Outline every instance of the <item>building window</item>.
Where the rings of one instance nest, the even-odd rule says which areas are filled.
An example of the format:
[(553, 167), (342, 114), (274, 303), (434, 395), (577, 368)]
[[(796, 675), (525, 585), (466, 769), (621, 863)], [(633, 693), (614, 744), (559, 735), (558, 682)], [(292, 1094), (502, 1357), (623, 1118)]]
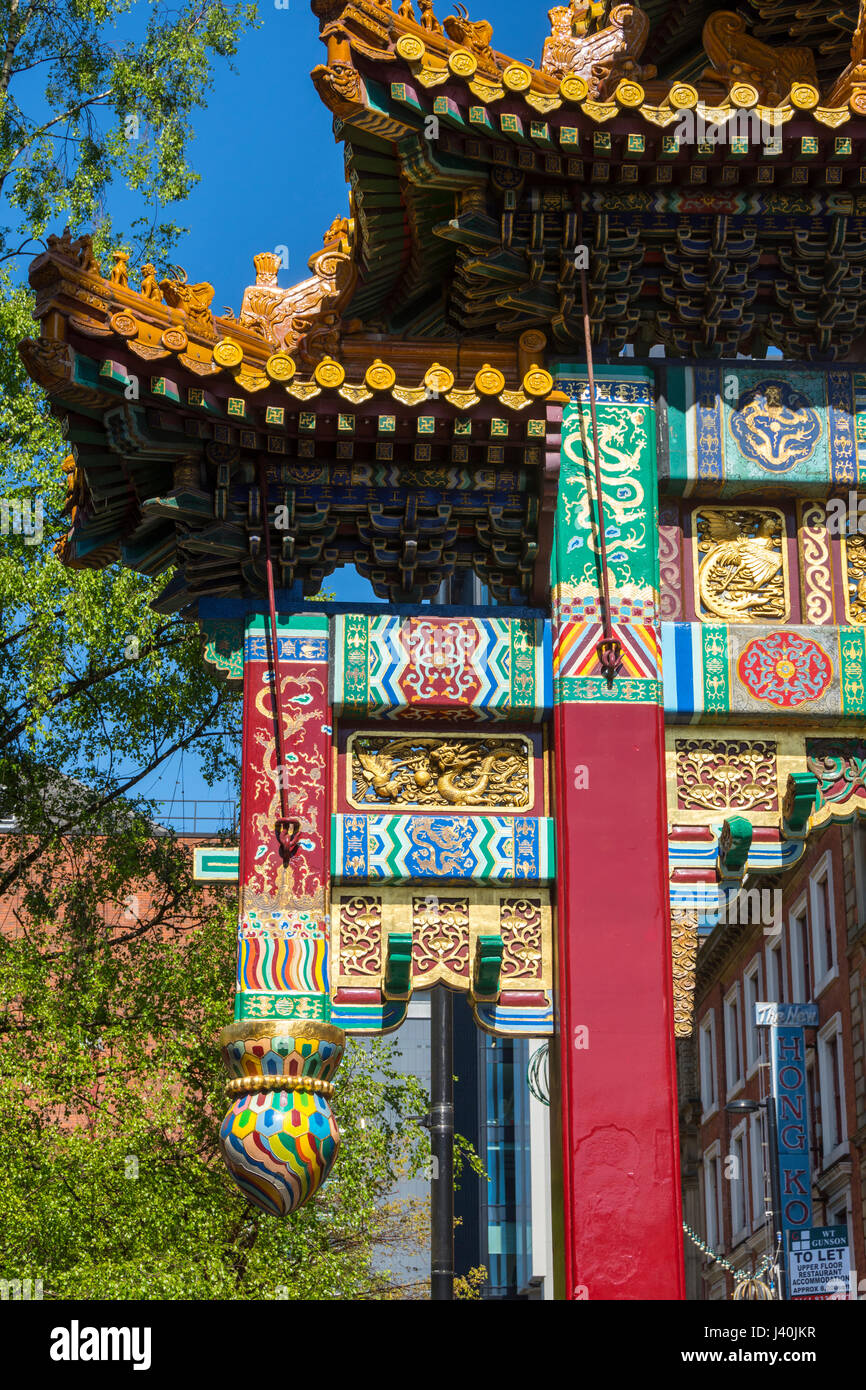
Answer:
[(834, 1161), (847, 1147), (847, 1136), (846, 1129), (841, 1014), (837, 1013), (823, 1026), (818, 1035), (818, 1063), (822, 1130), (821, 1139), (821, 1149), (824, 1165)]
[(704, 1154), (703, 1164), (706, 1241), (711, 1250), (721, 1253), (723, 1245), (722, 1222), (721, 1178), (720, 1144), (717, 1140)]
[(731, 1140), (729, 1172), (732, 1245), (735, 1245), (748, 1234), (748, 1177), (745, 1135), (746, 1131), (745, 1122), (732, 1132)]
[(717, 1080), (715, 1021), (714, 1011), (710, 1010), (700, 1023), (699, 1038), (701, 1095), (703, 1112), (705, 1118), (716, 1110), (718, 1105)]
[(762, 998), (761, 958), (757, 955), (744, 972), (744, 1023), (746, 1058), (746, 1075), (751, 1075), (761, 1058), (762, 1050), (760, 1032), (755, 1021), (756, 1005)]
[(832, 873), (829, 853), (810, 877), (810, 889), (812, 932), (812, 958), (814, 962), (814, 988), (816, 997), (837, 974), (835, 938), (835, 915), (832, 886)]
[(743, 1085), (741, 1026), (740, 1021), (740, 997), (739, 984), (735, 984), (724, 998), (724, 1034), (727, 1094), (728, 1098)]
[(766, 951), (767, 1002), (786, 1002), (785, 980), (783, 954), (783, 944), (781, 934), (767, 944)]
[(789, 938), (790, 942), (792, 1003), (803, 1003), (812, 1001), (812, 977), (810, 965), (808, 917), (805, 894), (792, 911), (789, 922)]
[(752, 1204), (752, 1213), (751, 1220), (753, 1229), (762, 1225), (766, 1218), (767, 1202), (766, 1187), (767, 1171), (765, 1159), (763, 1121), (763, 1112), (750, 1114), (749, 1121), (750, 1184)]

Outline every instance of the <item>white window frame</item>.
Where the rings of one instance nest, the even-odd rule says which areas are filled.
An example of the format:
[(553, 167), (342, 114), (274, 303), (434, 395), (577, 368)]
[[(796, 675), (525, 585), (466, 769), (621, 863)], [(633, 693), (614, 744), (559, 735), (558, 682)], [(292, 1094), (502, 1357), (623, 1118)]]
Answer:
[(746, 1079), (750, 1078), (758, 1068), (762, 1059), (762, 1035), (755, 1022), (755, 1003), (763, 1000), (763, 961), (759, 951), (753, 958), (743, 972), (743, 1024), (745, 1039), (745, 1053)]
[[(821, 1106), (821, 1148), (824, 1167), (828, 1167), (838, 1159), (849, 1152), (844, 1069), (844, 1051), (841, 1012), (837, 1012), (820, 1028), (817, 1037), (818, 1077)], [(832, 1068), (829, 1052), (831, 1042), (837, 1045), (839, 1058), (839, 1080), (841, 1120), (843, 1132), (841, 1136), (831, 1135), (834, 1142), (830, 1147), (831, 1125), (835, 1125), (835, 1106), (832, 1088)]]
[(722, 1195), (721, 1184), (721, 1150), (720, 1141), (716, 1140), (703, 1154), (703, 1186), (706, 1241), (709, 1248), (717, 1253), (722, 1253), (724, 1248)]
[[(746, 1135), (746, 1121), (744, 1120), (731, 1131), (730, 1142), (730, 1157), (739, 1158), (740, 1175), (738, 1179), (730, 1178), (729, 1183), (731, 1226), (731, 1244), (733, 1248), (749, 1235), (750, 1229), (749, 1182), (749, 1162)], [(741, 1209), (738, 1213), (735, 1208), (735, 1184), (737, 1188), (736, 1200)], [(739, 1146), (739, 1157), (734, 1151)], [(737, 1216), (741, 1218), (737, 1224)]]
[[(810, 911), (809, 915), (812, 937), (813, 990), (815, 1000), (832, 981), (838, 977), (835, 907), (833, 888), (832, 855), (828, 850), (810, 874), (809, 883)], [(825, 880), (827, 887), (827, 900), (831, 917), (832, 961), (825, 960), (825, 940), (823, 916), (820, 906), (822, 896), (819, 892), (819, 886)]]
[(804, 1003), (811, 1002), (806, 996), (806, 985), (805, 981), (807, 962), (806, 953), (809, 948), (809, 913), (806, 891), (790, 909), (788, 926), (791, 978), (792, 1003)]
[[(737, 981), (724, 997), (723, 1025), (724, 1029), (726, 1099), (730, 1100), (744, 1085), (743, 1065), (742, 1008), (740, 985)], [(736, 1003), (736, 1030), (731, 1026), (731, 1016)]]
[[(767, 995), (767, 1001), (781, 1003), (786, 1002), (786, 968), (784, 932), (780, 931), (767, 942), (765, 950), (765, 975)], [(771, 967), (771, 959), (778, 963), (778, 981), (771, 981), (771, 975), (775, 973), (775, 966)]]
[[(702, 1120), (706, 1120), (716, 1112), (719, 1106), (715, 1016), (715, 1009), (710, 1009), (701, 1020), (699, 1026), (699, 1062), (702, 1110)], [(705, 1037), (708, 1041), (705, 1047)]]
[(751, 1192), (751, 1226), (753, 1231), (764, 1225), (766, 1220), (766, 1177), (764, 1163), (764, 1110), (749, 1115), (750, 1188)]

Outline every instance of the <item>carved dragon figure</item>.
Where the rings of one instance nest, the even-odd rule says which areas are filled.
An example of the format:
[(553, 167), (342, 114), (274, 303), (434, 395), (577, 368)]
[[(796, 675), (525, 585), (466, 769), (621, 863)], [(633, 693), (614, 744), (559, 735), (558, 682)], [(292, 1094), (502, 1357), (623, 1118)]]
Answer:
[[(469, 743), (439, 743), (429, 748), (413, 749), (411, 740), (395, 740), (376, 753), (358, 749), (355, 756), (378, 798), (392, 802), (407, 801), (436, 804), (438, 792), (439, 804), (478, 805), (486, 792), (508, 804), (526, 804), (525, 789), (521, 787), (524, 775), (524, 764), (508, 744), (479, 759), (479, 748)], [(460, 785), (458, 779), (472, 764), (477, 764), (474, 779), (469, 785)], [(435, 780), (435, 793), (430, 793)]]
[(469, 21), (466, 5), (455, 3), (455, 14), (444, 19), (444, 27), (447, 34), (454, 42), (465, 47), (479, 59), (489, 58), (493, 33), (493, 25), (486, 20), (476, 21)]
[(781, 105), (787, 98), (793, 83), (799, 81), (818, 87), (815, 59), (811, 49), (803, 47), (774, 48), (746, 33), (746, 22), (742, 15), (729, 11), (719, 11), (710, 15), (704, 27), (702, 41), (712, 66), (703, 73), (706, 78), (723, 78), (730, 82), (741, 81), (754, 85), (769, 105)]
[(606, 95), (624, 76), (638, 80), (655, 76), (656, 67), (639, 65), (637, 61), (647, 41), (650, 28), (649, 17), (635, 4), (618, 4), (611, 9), (606, 27), (596, 28), (603, 12), (603, 5), (587, 3), (583, 0), (572, 0), (568, 6), (556, 6), (548, 12), (552, 33), (545, 43), (542, 58), (542, 70), (558, 80), (572, 74), (584, 77), (593, 96)]

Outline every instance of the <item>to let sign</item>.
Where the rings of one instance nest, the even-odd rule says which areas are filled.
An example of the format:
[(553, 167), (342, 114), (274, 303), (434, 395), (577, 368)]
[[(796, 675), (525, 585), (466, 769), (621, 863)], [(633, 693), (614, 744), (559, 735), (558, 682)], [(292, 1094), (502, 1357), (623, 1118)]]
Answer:
[(788, 1233), (789, 1298), (794, 1299), (824, 1300), (849, 1298), (850, 1256), (847, 1227), (843, 1226), (832, 1226), (821, 1228), (810, 1228)]
[(812, 1216), (811, 1183), (809, 1156), (804, 1028), (774, 1025), (771, 1032), (773, 1095), (776, 1111), (778, 1140), (781, 1213), (781, 1229), (783, 1233), (811, 1226)]

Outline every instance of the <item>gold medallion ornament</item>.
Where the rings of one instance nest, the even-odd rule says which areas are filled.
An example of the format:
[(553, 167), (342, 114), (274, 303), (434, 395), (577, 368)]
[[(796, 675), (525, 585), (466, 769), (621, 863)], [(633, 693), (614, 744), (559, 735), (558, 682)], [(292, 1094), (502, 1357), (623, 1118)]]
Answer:
[(502, 79), (506, 88), (513, 92), (524, 92), (531, 86), (532, 76), (530, 70), (518, 63), (513, 63), (507, 67), (503, 73)]
[(626, 108), (636, 108), (643, 104), (645, 97), (645, 91), (639, 83), (631, 81), (623, 80), (618, 85), (614, 93), (614, 99), (622, 106)]
[(428, 370), (423, 379), (425, 385), (432, 395), (443, 395), (454, 387), (454, 374), (447, 368), (438, 363), (434, 363)]
[(743, 109), (748, 109), (757, 105), (759, 98), (759, 91), (749, 83), (736, 83), (730, 90), (729, 96), (732, 106)]
[(243, 349), (231, 339), (225, 338), (218, 341), (213, 348), (213, 355), (214, 359), (220, 367), (231, 369), (238, 367), (243, 359)]
[(343, 384), (345, 373), (343, 366), (327, 355), (315, 368), (314, 373), (315, 380), (321, 387), (335, 389)]
[(584, 101), (588, 93), (588, 82), (578, 74), (569, 74), (560, 81), (560, 94), (567, 101), (575, 103)]
[(854, 113), (860, 115), (866, 115), (866, 87), (860, 86), (854, 89), (849, 97), (849, 105)]
[(810, 110), (817, 106), (820, 99), (819, 91), (809, 83), (796, 83), (791, 86), (790, 101), (799, 110)]
[(521, 350), (528, 353), (539, 353), (546, 347), (547, 343), (546, 335), (541, 331), (537, 329), (527, 329), (521, 335), (518, 341), (518, 345)]
[(532, 397), (542, 397), (548, 395), (553, 388), (554, 382), (552, 375), (546, 370), (534, 363), (523, 379), (523, 388)]
[(293, 358), (287, 353), (283, 351), (278, 351), (270, 356), (265, 363), (265, 370), (268, 376), (272, 381), (280, 383), (288, 382), (294, 377), (296, 370), (296, 364)]
[(163, 345), (173, 351), (180, 352), (184, 351), (188, 344), (188, 339), (187, 334), (180, 328), (172, 327), (165, 330), (162, 335), (161, 341)]
[(403, 35), (396, 44), (396, 50), (399, 56), (409, 62), (419, 62), (426, 51), (424, 43), (417, 37), (409, 35)]
[(685, 83), (675, 83), (670, 89), (668, 96), (668, 101), (673, 108), (678, 110), (687, 109), (693, 109), (697, 106), (699, 95), (696, 89), (692, 85)]
[(396, 371), (389, 365), (377, 358), (367, 369), (365, 375), (365, 381), (370, 388), (375, 391), (384, 391), (389, 390), (394, 386), (396, 379)]
[(478, 60), (466, 49), (458, 48), (450, 54), (447, 61), (451, 71), (454, 75), (467, 79), (473, 77), (478, 68)]
[(139, 328), (139, 324), (131, 315), (122, 313), (115, 313), (110, 320), (110, 325), (113, 331), (124, 338), (133, 338), (138, 334)]
[(475, 376), (475, 386), (478, 392), (483, 395), (492, 396), (497, 395), (505, 388), (505, 378), (502, 372), (488, 364), (484, 364)]

